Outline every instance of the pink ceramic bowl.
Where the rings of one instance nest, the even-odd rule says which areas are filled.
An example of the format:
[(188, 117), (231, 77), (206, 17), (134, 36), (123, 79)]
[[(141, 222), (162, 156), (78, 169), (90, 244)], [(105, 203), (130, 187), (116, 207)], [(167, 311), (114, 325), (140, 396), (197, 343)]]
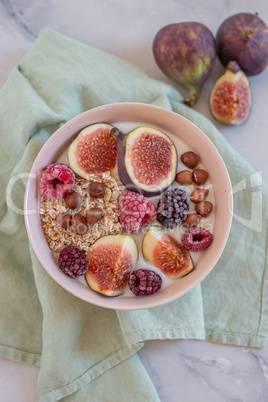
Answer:
[[(40, 262), (49, 275), (68, 292), (87, 302), (110, 309), (129, 310), (147, 309), (168, 303), (184, 295), (201, 282), (211, 271), (219, 259), (227, 242), (232, 220), (232, 195), (231, 184), (227, 169), (217, 149), (204, 133), (191, 122), (177, 114), (157, 106), (137, 103), (120, 103), (102, 106), (85, 112), (73, 118), (56, 131), (43, 146), (32, 167), (25, 194), (25, 219), (28, 235), (33, 248)], [(171, 281), (154, 295), (139, 297), (128, 293), (124, 296), (114, 297), (106, 297), (92, 291), (83, 279), (79, 280), (71, 279), (60, 271), (44, 236), (38, 211), (39, 207), (39, 185), (40, 173), (46, 166), (59, 160), (79, 131), (86, 126), (97, 122), (106, 122), (119, 127), (134, 127), (145, 125), (157, 128), (169, 135), (174, 136), (186, 143), (188, 148), (196, 151), (204, 163), (204, 167), (209, 173), (214, 195), (214, 208), (213, 241), (209, 248), (203, 252), (192, 272), (183, 278)]]

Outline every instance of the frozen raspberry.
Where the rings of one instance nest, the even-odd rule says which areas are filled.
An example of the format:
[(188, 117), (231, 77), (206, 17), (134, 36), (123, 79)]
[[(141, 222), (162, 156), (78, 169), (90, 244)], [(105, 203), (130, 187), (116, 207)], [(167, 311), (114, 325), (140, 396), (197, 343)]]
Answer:
[(88, 265), (85, 257), (81, 250), (80, 250), (74, 246), (70, 245), (61, 250), (61, 251), (59, 255), (58, 261), (60, 269), (67, 275), (73, 278), (76, 278), (83, 275), (87, 271)]
[(188, 229), (182, 238), (182, 243), (188, 250), (195, 251), (200, 251), (205, 249), (209, 247), (212, 241), (212, 234), (207, 230), (203, 228), (199, 227), (193, 227), (189, 229)]
[(162, 280), (161, 276), (157, 273), (151, 270), (145, 269), (139, 269), (131, 272), (129, 278), (128, 283), (131, 290), (136, 296), (151, 295), (153, 294), (160, 289), (162, 284)]
[(177, 225), (182, 223), (187, 217), (190, 205), (185, 191), (179, 188), (175, 188), (166, 192), (160, 197), (157, 208), (157, 219), (165, 228), (170, 229), (174, 229)]
[(75, 174), (66, 164), (62, 164), (52, 164), (46, 167), (42, 174), (40, 181), (40, 191), (42, 195), (46, 198), (55, 198), (64, 197), (68, 193), (69, 193), (74, 185), (75, 181)]
[(136, 233), (140, 232), (143, 227), (150, 224), (156, 217), (156, 209), (153, 203), (151, 202), (142, 195), (131, 191), (127, 191), (120, 196), (118, 205), (119, 211), (119, 215), (121, 223), (125, 231), (131, 233)]

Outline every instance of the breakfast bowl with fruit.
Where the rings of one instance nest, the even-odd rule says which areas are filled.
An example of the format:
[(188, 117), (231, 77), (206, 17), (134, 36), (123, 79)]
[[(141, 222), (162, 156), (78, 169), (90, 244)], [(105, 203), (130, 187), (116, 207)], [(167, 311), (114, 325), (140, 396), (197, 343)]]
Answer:
[(227, 169), (217, 149), (204, 133), (190, 121), (175, 113), (157, 106), (135, 103), (120, 103), (101, 106), (78, 115), (59, 128), (43, 146), (34, 163), (28, 179), (25, 195), (25, 221), (30, 242), (40, 262), (49, 275), (68, 292), (85, 301), (106, 308), (122, 310), (135, 310), (155, 307), (172, 301), (187, 293), (202, 281), (214, 267), (222, 254), (229, 234), (232, 218), (232, 197), (231, 184)]

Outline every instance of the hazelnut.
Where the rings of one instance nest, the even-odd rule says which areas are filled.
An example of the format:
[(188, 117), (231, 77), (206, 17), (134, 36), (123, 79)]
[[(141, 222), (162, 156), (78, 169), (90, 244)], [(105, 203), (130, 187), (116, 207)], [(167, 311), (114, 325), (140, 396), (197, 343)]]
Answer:
[(191, 151), (189, 151), (181, 155), (181, 159), (182, 163), (188, 167), (188, 168), (193, 169), (195, 168), (199, 161), (199, 155)]
[(102, 198), (104, 195), (105, 191), (105, 187), (102, 183), (96, 182), (91, 182), (89, 185), (87, 190), (90, 196), (90, 197), (95, 198)]
[(211, 202), (207, 201), (204, 201), (197, 203), (195, 207), (196, 212), (199, 214), (203, 217), (207, 217), (211, 212), (213, 208), (213, 204)]
[(71, 228), (74, 233), (78, 235), (82, 235), (86, 233), (88, 228), (87, 227), (87, 222), (85, 216), (84, 218), (81, 214), (77, 214), (73, 216), (71, 223)]
[(177, 174), (175, 179), (179, 184), (183, 185), (187, 185), (192, 183), (193, 181), (192, 173), (191, 172), (187, 170), (184, 170), (178, 173)]
[(206, 170), (202, 169), (194, 169), (194, 171), (192, 173), (195, 184), (200, 185), (198, 186), (205, 184), (205, 183), (208, 178), (208, 172)]
[(62, 227), (62, 228), (67, 229), (71, 227), (72, 216), (63, 212), (57, 215), (56, 220)]
[(204, 201), (207, 196), (209, 192), (209, 190), (197, 188), (190, 194), (190, 198), (192, 202), (196, 204), (202, 201)]
[(73, 191), (72, 191), (64, 197), (64, 200), (67, 207), (71, 209), (74, 209), (80, 206), (82, 201), (81, 198), (77, 192)]
[(92, 225), (98, 222), (102, 219), (103, 215), (103, 210), (97, 207), (92, 207), (87, 210), (86, 218), (88, 225)]
[(182, 223), (183, 227), (189, 228), (190, 227), (197, 226), (201, 219), (202, 218), (201, 215), (197, 214), (190, 214), (192, 215), (188, 215), (185, 221)]

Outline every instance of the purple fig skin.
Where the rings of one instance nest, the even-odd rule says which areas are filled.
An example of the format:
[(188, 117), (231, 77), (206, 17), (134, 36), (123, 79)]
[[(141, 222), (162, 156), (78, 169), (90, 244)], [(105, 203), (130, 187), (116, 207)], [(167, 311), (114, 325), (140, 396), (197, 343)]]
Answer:
[(160, 30), (155, 37), (153, 44), (153, 52), (156, 63), (163, 73), (172, 80), (188, 89), (189, 93), (189, 97), (184, 102), (189, 106), (193, 106), (198, 99), (200, 91), (204, 83), (208, 78), (216, 62), (216, 41), (211, 31), (201, 23), (195, 22), (186, 22), (184, 23), (178, 23), (167, 25)]
[(246, 75), (251, 76), (256, 75), (263, 71), (268, 64), (268, 27), (257, 15), (248, 13), (239, 13), (228, 18), (222, 23), (217, 32), (216, 37), (218, 49), (218, 56), (222, 64), (226, 67), (229, 61), (233, 60), (237, 62)]

